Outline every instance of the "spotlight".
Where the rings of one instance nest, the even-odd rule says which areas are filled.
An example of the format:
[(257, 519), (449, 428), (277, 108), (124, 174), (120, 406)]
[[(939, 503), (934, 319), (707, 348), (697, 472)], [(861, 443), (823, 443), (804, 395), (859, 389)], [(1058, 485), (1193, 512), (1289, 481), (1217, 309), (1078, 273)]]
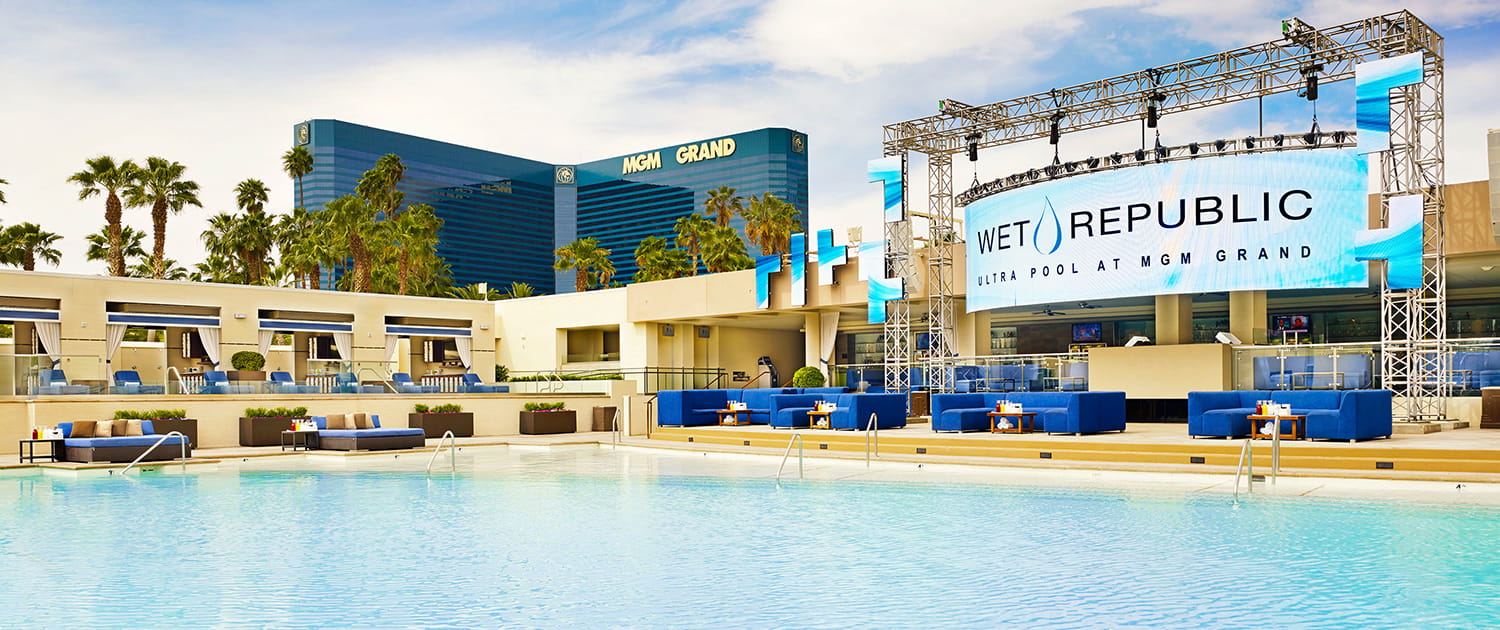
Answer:
[(1284, 145), (1285, 137), (1283, 134), (1277, 134), (1273, 136), (1274, 146), (1280, 147)]
[(1109, 158), (1111, 164), (1117, 165), (1121, 163), (1123, 156), (1117, 152), (1113, 152)]
[(1036, 169), (1030, 169), (1027, 174), (1031, 180), (1035, 180), (1039, 178), (1040, 174)]
[(1074, 172), (1078, 164), (1074, 162), (1069, 162), (1064, 165), (1066, 172), (1070, 173)]
[(1333, 141), (1338, 144), (1342, 144), (1346, 141), (1347, 137), (1347, 131), (1336, 131), (1332, 133)]
[(977, 162), (978, 158), (979, 141), (982, 136), (978, 132), (965, 137), (968, 143), (967, 146), (968, 159), (972, 162)]
[(1055, 145), (1059, 144), (1060, 134), (1059, 123), (1063, 116), (1062, 112), (1056, 112), (1051, 116), (1050, 131), (1050, 136), (1049, 138), (1050, 144)]
[(1216, 151), (1223, 151), (1227, 145), (1227, 141), (1223, 139), (1217, 139), (1214, 144)]
[(1158, 161), (1167, 157), (1170, 155), (1169, 149), (1161, 145), (1158, 139), (1154, 150)]
[(1134, 153), (1133, 157), (1136, 162), (1143, 162), (1145, 159), (1145, 153), (1143, 149), (1137, 149)]
[(1246, 149), (1255, 149), (1255, 138), (1252, 136), (1247, 136), (1244, 141)]
[(1158, 123), (1159, 115), (1157, 104), (1166, 100), (1166, 96), (1158, 92), (1153, 92), (1148, 96), (1147, 107), (1147, 126), (1150, 128), (1156, 128)]
[(1092, 157), (1087, 158), (1086, 162), (1089, 169), (1096, 169), (1100, 165), (1100, 161), (1098, 158), (1090, 156)]
[(1320, 64), (1315, 64), (1301, 69), (1305, 77), (1305, 85), (1304, 96), (1309, 101), (1316, 101), (1318, 98), (1318, 74), (1324, 67)]
[(1049, 177), (1055, 177), (1058, 171), (1057, 165), (1049, 165), (1043, 168), (1045, 173)]
[(1309, 132), (1303, 135), (1303, 137), (1305, 143), (1312, 146), (1318, 146), (1322, 134), (1315, 132)]
[(1196, 142), (1191, 142), (1188, 147), (1191, 155), (1197, 155), (1200, 150), (1200, 145)]

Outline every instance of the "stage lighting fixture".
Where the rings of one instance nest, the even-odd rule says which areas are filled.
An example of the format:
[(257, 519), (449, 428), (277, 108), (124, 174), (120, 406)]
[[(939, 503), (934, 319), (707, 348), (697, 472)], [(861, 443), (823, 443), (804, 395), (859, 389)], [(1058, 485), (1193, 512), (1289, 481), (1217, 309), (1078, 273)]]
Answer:
[(1043, 168), (1045, 173), (1049, 177), (1055, 177), (1058, 171), (1057, 165), (1049, 165)]
[(1078, 164), (1074, 162), (1067, 162), (1064, 166), (1066, 172), (1071, 173), (1075, 171)]
[(1282, 134), (1277, 134), (1273, 136), (1274, 146), (1280, 147), (1284, 145), (1285, 136)]
[(1318, 98), (1318, 74), (1324, 67), (1320, 64), (1315, 64), (1304, 68), (1300, 71), (1305, 75), (1305, 85), (1304, 96), (1309, 101), (1316, 101)]
[(1227, 145), (1227, 141), (1223, 139), (1217, 139), (1214, 144), (1216, 151), (1223, 151)]
[(981, 134), (975, 133), (965, 137), (968, 143), (967, 146), (968, 159), (972, 162), (977, 162), (978, 158), (978, 152), (979, 146), (978, 142), (981, 138)]
[(1111, 164), (1117, 165), (1122, 162), (1123, 157), (1119, 152), (1115, 152), (1109, 157)]
[(1158, 161), (1170, 156), (1169, 149), (1161, 145), (1158, 139), (1154, 150)]
[(1196, 142), (1191, 142), (1188, 147), (1191, 155), (1197, 155), (1200, 150), (1200, 145)]
[(1303, 138), (1306, 144), (1317, 147), (1321, 138), (1321, 134), (1317, 132), (1309, 132), (1303, 135)]
[(1089, 169), (1096, 169), (1100, 165), (1100, 161), (1098, 158), (1090, 156), (1092, 157), (1087, 158), (1086, 162)]
[(1143, 162), (1145, 159), (1145, 153), (1143, 149), (1137, 149), (1134, 153), (1133, 157), (1136, 162)]
[(1246, 149), (1255, 149), (1255, 138), (1252, 136), (1247, 136), (1244, 141)]
[(1158, 127), (1159, 113), (1157, 103), (1162, 102), (1166, 99), (1165, 95), (1157, 92), (1153, 92), (1148, 96), (1147, 107), (1147, 127), (1154, 128)]
[(1058, 145), (1060, 138), (1060, 133), (1059, 124), (1064, 115), (1060, 112), (1055, 112), (1051, 117), (1049, 142), (1053, 145)]
[(1030, 179), (1035, 180), (1039, 178), (1040, 174), (1036, 169), (1030, 169), (1027, 174)]
[(1341, 144), (1345, 142), (1347, 138), (1347, 132), (1343, 131), (1336, 131), (1332, 133), (1333, 137), (1333, 141), (1338, 144)]

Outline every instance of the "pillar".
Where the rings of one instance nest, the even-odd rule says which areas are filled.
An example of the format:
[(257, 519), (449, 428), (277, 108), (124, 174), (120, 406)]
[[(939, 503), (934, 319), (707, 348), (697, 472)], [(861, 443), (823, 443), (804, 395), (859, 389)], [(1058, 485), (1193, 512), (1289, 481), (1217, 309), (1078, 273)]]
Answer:
[(1246, 344), (1266, 343), (1267, 303), (1267, 291), (1231, 291), (1229, 299), (1230, 332)]
[[(804, 322), (802, 327), (804, 334), (804, 356), (803, 365), (816, 367), (822, 369), (820, 352), (822, 339), (820, 314), (816, 311), (803, 313)], [(831, 377), (831, 375), (825, 372), (825, 376)]]
[(990, 344), (991, 334), (991, 322), (990, 311), (986, 310), (973, 313), (964, 313), (964, 305), (962, 301), (955, 301), (956, 320), (955, 324), (956, 342), (956, 350), (960, 356), (981, 356), (993, 354)]
[(1164, 295), (1155, 297), (1155, 312), (1156, 338), (1152, 341), (1158, 345), (1192, 344), (1192, 326), (1193, 312), (1191, 295)]

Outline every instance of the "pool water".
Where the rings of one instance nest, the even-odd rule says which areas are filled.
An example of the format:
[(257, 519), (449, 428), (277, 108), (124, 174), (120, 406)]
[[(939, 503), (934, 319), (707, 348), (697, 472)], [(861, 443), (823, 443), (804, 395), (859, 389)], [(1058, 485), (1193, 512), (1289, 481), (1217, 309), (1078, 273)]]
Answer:
[(683, 456), (588, 448), (530, 452), (498, 448), (453, 475), (424, 476), (417, 460), (373, 470), (276, 470), (293, 464), (255, 463), (196, 474), (149, 474), (136, 478), (42, 476), (0, 477), (0, 491), (13, 505), (0, 519), (0, 603), (5, 627), (540, 627), (743, 628), (1240, 627), (1500, 627), (1500, 512), (1496, 509), (1259, 496), (1237, 503), (1225, 495), (989, 485), (823, 481), (773, 482), (774, 463), (755, 462), (756, 477), (707, 475), (715, 466)]

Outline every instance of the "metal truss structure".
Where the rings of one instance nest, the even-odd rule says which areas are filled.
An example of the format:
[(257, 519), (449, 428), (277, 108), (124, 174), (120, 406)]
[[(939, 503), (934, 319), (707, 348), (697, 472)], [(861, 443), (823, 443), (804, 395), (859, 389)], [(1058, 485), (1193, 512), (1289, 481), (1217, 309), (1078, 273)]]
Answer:
[[(1294, 18), (1283, 21), (1281, 38), (1162, 66), (979, 106), (948, 100), (940, 101), (938, 114), (883, 126), (884, 155), (924, 154), (929, 160), (929, 214), (930, 246), (942, 243), (944, 234), (954, 234), (951, 157), (965, 151), (971, 143), (982, 149), (1010, 144), (1143, 120), (1152, 107), (1158, 117), (1303, 90), (1311, 73), (1324, 83), (1351, 80), (1357, 63), (1415, 52), (1424, 54), (1424, 83), (1397, 90), (1392, 99), (1391, 149), (1378, 153), (1382, 184), (1382, 221), (1391, 196), (1423, 194), (1426, 247), (1422, 288), (1408, 291), (1382, 290), (1383, 381), (1398, 394), (1396, 417), (1412, 421), (1442, 417), (1449, 389), (1444, 344), (1446, 329), (1446, 286), (1443, 203), (1442, 37), (1414, 15), (1402, 10), (1317, 30)], [(953, 287), (937, 281), (929, 287), (929, 330), (934, 348), (931, 357), (951, 358)], [(892, 339), (895, 334), (910, 335), (909, 298), (890, 305), (907, 318), (886, 326), (886, 370), (888, 378), (912, 364), (910, 339)], [(910, 214), (904, 214), (905, 239), (889, 238), (902, 229), (887, 224), (887, 260), (911, 263)], [(928, 381), (933, 391), (948, 391), (943, 361), (928, 361)], [(930, 276), (951, 273), (951, 257), (934, 251), (929, 258)], [(894, 392), (906, 390), (905, 376), (887, 382)]]
[(901, 171), (902, 191), (900, 217), (899, 221), (889, 221), (884, 224), (886, 277), (903, 279), (903, 294), (901, 299), (888, 302), (883, 337), (885, 384), (887, 391), (904, 392), (910, 388), (909, 374), (906, 368), (910, 361), (912, 351), (910, 293), (914, 288), (916, 278), (915, 267), (911, 258), (913, 239), (910, 215), (908, 211), (905, 185), (908, 169), (908, 156), (904, 153), (892, 153), (901, 156)]

